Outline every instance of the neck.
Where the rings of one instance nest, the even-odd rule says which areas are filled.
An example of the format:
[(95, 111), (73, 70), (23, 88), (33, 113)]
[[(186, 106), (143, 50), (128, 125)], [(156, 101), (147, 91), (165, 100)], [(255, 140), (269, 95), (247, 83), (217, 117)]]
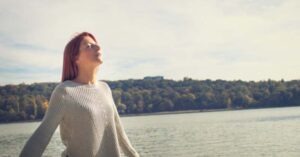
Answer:
[(97, 75), (98, 67), (92, 68), (79, 67), (79, 71), (77, 76), (74, 80), (74, 81), (85, 84), (97, 84)]

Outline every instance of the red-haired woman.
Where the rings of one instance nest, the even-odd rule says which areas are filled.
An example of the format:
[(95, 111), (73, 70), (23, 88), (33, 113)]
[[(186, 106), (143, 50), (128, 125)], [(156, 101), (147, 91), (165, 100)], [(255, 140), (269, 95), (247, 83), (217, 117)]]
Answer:
[(26, 143), (20, 154), (21, 157), (40, 157), (43, 153), (58, 125), (60, 125), (60, 133), (62, 141), (66, 148), (61, 154), (62, 157), (120, 157), (121, 148), (126, 156), (133, 157), (139, 157), (139, 155), (130, 143), (122, 124), (116, 107), (113, 99), (111, 90), (108, 84), (103, 81), (97, 80), (97, 74), (99, 67), (103, 62), (101, 56), (101, 48), (98, 44), (96, 38), (90, 33), (86, 32), (82, 32), (70, 40), (66, 46), (64, 52), (62, 79), (60, 83), (55, 87), (50, 97), (49, 106), (41, 123)]

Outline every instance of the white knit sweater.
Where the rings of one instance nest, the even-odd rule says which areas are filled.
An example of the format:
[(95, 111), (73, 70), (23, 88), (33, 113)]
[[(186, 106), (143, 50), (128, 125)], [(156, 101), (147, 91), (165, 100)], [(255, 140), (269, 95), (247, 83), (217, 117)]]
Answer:
[(112, 96), (111, 90), (108, 84), (104, 81), (100, 81), (96, 84), (83, 84), (69, 80), (59, 83), (55, 88), (50, 97), (49, 106), (41, 123), (39, 126), (28, 140), (20, 153), (20, 157), (41, 157), (54, 132), (59, 124), (61, 139), (66, 148), (61, 154), (62, 157), (120, 157), (120, 147), (127, 157), (139, 157), (139, 155), (130, 142), (125, 132)]

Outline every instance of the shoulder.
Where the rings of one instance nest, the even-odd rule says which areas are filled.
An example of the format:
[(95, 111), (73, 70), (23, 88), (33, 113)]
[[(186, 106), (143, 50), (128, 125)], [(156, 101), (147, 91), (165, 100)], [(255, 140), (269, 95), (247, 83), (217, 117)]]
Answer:
[(97, 81), (99, 82), (100, 87), (106, 90), (106, 92), (107, 92), (111, 93), (111, 89), (109, 85), (106, 81), (102, 80)]
[(66, 92), (66, 89), (67, 85), (65, 81), (64, 82), (60, 82), (54, 87), (53, 92), (54, 93), (58, 93), (62, 94)]
[(106, 81), (102, 80), (98, 80), (100, 86), (106, 86), (106, 88), (109, 87), (108, 83)]

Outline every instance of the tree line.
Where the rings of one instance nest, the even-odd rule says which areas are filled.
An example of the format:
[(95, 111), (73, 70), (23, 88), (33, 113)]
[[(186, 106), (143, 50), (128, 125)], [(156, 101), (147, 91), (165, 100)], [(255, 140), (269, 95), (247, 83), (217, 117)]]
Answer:
[[(133, 79), (113, 81), (103, 80), (108, 83), (112, 90), (114, 100), (120, 114), (139, 113), (147, 113), (165, 111), (195, 110), (218, 109), (235, 109), (258, 108), (273, 107), (296, 106), (300, 106), (300, 80), (295, 80), (287, 81), (281, 80), (277, 81), (269, 79), (265, 81), (248, 81), (236, 80), (232, 81), (220, 80), (212, 80), (208, 79), (204, 80), (196, 80), (185, 76), (184, 79), (177, 81), (170, 79), (148, 79)], [(8, 85), (0, 86), (0, 122), (8, 122), (30, 120), (38, 120), (42, 119), (48, 107), (50, 97), (53, 90), (58, 83), (34, 83), (29, 85), (22, 83), (18, 85)]]

